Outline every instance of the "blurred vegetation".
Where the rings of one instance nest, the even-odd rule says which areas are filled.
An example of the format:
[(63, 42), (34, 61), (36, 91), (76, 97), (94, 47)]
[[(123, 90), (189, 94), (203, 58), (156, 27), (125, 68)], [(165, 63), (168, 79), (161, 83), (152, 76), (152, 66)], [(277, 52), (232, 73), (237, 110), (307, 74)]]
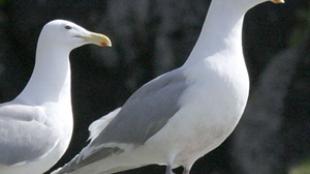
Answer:
[(1, 6), (7, 3), (9, 0), (0, 0), (0, 6)]
[[(298, 124), (297, 122), (291, 123), (297, 127), (302, 127), (301, 122), (307, 118), (305, 117), (309, 117), (309, 111), (310, 111), (308, 99), (309, 89), (309, 80), (310, 76), (309, 59), (309, 46), (304, 48), (308, 50), (304, 59), (300, 62), (300, 66), (298, 68), (297, 74), (295, 78), (298, 79), (293, 82), (292, 86), (293, 86), (290, 90), (294, 94), (289, 97), (292, 103), (294, 102), (297, 105), (295, 106), (290, 105), (290, 109), (293, 110), (298, 105), (304, 106), (303, 112), (298, 110), (299, 118), (295, 120), (300, 120)], [(308, 3), (306, 9), (298, 11), (298, 16), (299, 22), (291, 36), (289, 44), (294, 47), (299, 45), (302, 43), (310, 45), (308, 41), (310, 36), (310, 3)], [(307, 153), (299, 152), (302, 158), (307, 158), (300, 161), (290, 167), (289, 174), (310, 174), (310, 159)], [(304, 141), (307, 133), (303, 134), (304, 130), (300, 131), (293, 136), (298, 136), (299, 141)], [(289, 146), (298, 146), (303, 142), (294, 142), (298, 145), (294, 145), (290, 144)], [(308, 148), (309, 150), (309, 143), (305, 143), (305, 149)], [(304, 89), (300, 88), (301, 86), (305, 86)], [(292, 121), (295, 118), (291, 118)], [(291, 113), (287, 115), (292, 115)], [(304, 115), (302, 117), (299, 115)], [(291, 129), (296, 129), (295, 127)]]
[(309, 174), (310, 172), (310, 159), (307, 160), (299, 165), (294, 167), (289, 174)]
[[(290, 46), (296, 46), (298, 45), (310, 36), (310, 3), (309, 0), (302, 10), (298, 10), (296, 14), (297, 22), (297, 24), (291, 35), (291, 37), (289, 41)], [(308, 158), (306, 159), (301, 161), (291, 167), (289, 174), (310, 174), (310, 159)], [(307, 65), (306, 68), (303, 68), (303, 75), (309, 78), (310, 76), (310, 70)], [(304, 102), (306, 102), (306, 99), (304, 99)], [(296, 97), (298, 96), (293, 96)], [(307, 110), (309, 109), (304, 109)]]
[(296, 16), (298, 20), (297, 25), (294, 30), (292, 34), (292, 36), (289, 43), (290, 43), (290, 46), (295, 46), (299, 44), (305, 37), (306, 36), (310, 34), (310, 2), (309, 2), (305, 5), (305, 9), (297, 11), (297, 12)]
[[(291, 37), (289, 41), (290, 46), (296, 46), (298, 45), (310, 36), (310, 1), (308, 1), (306, 5), (305, 3), (304, 9), (296, 11), (297, 24), (291, 35)], [(310, 159), (306, 158), (305, 160), (302, 160), (296, 164), (291, 167), (289, 174), (310, 174)], [(310, 77), (310, 70), (308, 66), (307, 67), (307, 63), (303, 62), (306, 66), (302, 71), (306, 79)], [(304, 103), (306, 103), (306, 99), (303, 99)], [(306, 96), (304, 92), (302, 93)], [(298, 96), (294, 96), (292, 97), (296, 97)], [(304, 112), (306, 112), (307, 108)]]

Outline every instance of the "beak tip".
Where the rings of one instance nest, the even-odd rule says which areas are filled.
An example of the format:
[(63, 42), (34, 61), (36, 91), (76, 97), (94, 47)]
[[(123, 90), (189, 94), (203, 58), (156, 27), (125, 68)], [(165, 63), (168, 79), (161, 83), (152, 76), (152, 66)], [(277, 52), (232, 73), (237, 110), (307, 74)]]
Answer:
[(278, 4), (284, 4), (285, 2), (285, 0), (271, 0), (273, 3)]
[(112, 47), (112, 42), (109, 37), (103, 34), (91, 32), (90, 33), (86, 38), (85, 36), (85, 40), (89, 43), (94, 44), (101, 47)]
[(102, 47), (112, 47), (112, 42), (109, 37), (108, 37), (104, 35), (102, 35), (102, 39), (100, 44), (101, 44)]
[(101, 42), (100, 46), (101, 45), (103, 47), (112, 47), (112, 42)]

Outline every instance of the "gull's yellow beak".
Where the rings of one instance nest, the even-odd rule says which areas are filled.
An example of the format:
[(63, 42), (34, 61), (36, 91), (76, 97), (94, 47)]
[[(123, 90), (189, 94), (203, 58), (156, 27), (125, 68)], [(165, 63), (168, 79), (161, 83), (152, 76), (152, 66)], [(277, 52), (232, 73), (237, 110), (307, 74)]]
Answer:
[(281, 4), (285, 3), (285, 0), (272, 0), (270, 1), (276, 4)]
[(92, 43), (99, 46), (104, 47), (112, 47), (112, 43), (110, 39), (105, 35), (98, 33), (90, 32), (88, 35), (83, 37), (87, 42)]

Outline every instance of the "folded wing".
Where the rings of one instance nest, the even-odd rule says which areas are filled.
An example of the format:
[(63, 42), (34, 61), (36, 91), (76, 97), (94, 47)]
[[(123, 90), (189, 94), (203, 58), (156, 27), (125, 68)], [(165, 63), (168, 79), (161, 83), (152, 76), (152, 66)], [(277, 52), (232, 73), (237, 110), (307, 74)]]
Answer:
[(30, 162), (45, 155), (55, 147), (58, 142), (58, 138), (52, 128), (48, 126), (47, 118), (44, 112), (38, 107), (32, 107), (20, 105), (9, 104), (0, 106), (0, 165), (8, 166), (13, 165)]
[[(79, 168), (81, 168), (97, 161), (99, 161), (114, 155), (120, 154), (127, 151), (129, 147), (142, 145), (151, 137), (163, 128), (166, 124), (175, 114), (179, 110), (180, 106), (179, 100), (187, 86), (187, 83), (183, 74), (179, 69), (178, 69), (161, 76), (153, 80), (142, 87), (132, 95), (122, 107), (123, 108), (114, 111), (95, 122), (90, 126), (91, 136), (91, 143), (81, 151), (78, 155), (62, 168), (54, 172), (53, 174), (58, 174), (69, 173)], [(108, 117), (105, 120), (104, 117)]]

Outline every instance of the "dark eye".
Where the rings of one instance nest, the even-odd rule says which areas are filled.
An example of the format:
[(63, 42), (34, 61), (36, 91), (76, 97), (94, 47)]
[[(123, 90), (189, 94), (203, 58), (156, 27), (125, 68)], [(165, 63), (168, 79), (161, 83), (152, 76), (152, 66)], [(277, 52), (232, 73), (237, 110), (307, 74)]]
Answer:
[(67, 26), (66, 24), (65, 29), (69, 30), (73, 28), (72, 27), (68, 25)]

